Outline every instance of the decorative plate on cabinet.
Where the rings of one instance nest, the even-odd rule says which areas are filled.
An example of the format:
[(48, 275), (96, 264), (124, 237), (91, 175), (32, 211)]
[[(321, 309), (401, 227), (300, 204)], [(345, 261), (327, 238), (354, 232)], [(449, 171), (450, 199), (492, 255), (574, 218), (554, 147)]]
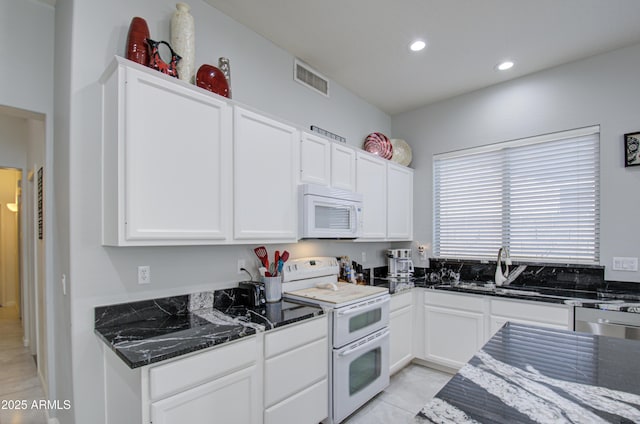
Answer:
[(391, 159), (393, 155), (393, 148), (387, 136), (379, 132), (375, 132), (368, 135), (365, 140), (364, 145), (364, 150), (368, 152), (379, 156), (385, 159)]
[(408, 166), (412, 160), (412, 151), (411, 147), (407, 144), (405, 140), (401, 139), (391, 139), (390, 142), (393, 148), (393, 155), (391, 159), (392, 161), (404, 166)]

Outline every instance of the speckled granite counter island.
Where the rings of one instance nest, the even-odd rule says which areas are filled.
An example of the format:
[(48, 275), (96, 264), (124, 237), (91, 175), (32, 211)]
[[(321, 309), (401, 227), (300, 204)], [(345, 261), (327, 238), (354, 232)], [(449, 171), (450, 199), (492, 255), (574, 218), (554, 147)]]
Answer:
[(640, 422), (640, 342), (538, 327), (507, 323), (450, 381), (414, 418), (413, 423), (590, 423), (625, 423)]
[(132, 369), (210, 347), (303, 320), (324, 314), (323, 310), (316, 306), (284, 301), (269, 303), (260, 307), (251, 307), (239, 305), (237, 299), (238, 293), (234, 288), (212, 292), (206, 292), (105, 306), (95, 307), (95, 333)]

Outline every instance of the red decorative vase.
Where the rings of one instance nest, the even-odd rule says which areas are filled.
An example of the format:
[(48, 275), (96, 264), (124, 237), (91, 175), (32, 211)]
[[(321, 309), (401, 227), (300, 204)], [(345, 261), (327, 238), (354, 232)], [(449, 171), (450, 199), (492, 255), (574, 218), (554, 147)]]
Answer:
[(127, 42), (126, 58), (143, 65), (148, 66), (149, 62), (149, 55), (147, 45), (144, 41), (150, 37), (149, 30), (146, 21), (142, 18), (138, 17), (134, 17), (131, 22), (128, 33)]
[(225, 75), (220, 69), (214, 66), (206, 64), (203, 64), (198, 70), (196, 76), (196, 84), (200, 87), (225, 97), (229, 97), (229, 85)]

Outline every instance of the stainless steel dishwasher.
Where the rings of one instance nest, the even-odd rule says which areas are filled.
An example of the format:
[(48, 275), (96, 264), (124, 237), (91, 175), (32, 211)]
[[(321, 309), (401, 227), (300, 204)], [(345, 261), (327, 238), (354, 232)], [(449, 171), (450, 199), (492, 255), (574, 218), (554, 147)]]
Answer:
[(575, 331), (588, 333), (605, 336), (636, 340), (640, 340), (640, 313), (626, 312), (608, 310), (604, 310), (592, 308), (575, 307)]

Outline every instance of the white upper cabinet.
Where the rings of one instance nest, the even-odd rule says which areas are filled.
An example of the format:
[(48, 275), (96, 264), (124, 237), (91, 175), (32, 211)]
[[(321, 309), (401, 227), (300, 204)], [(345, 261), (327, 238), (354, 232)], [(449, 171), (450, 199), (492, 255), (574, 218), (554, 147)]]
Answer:
[(297, 240), (298, 204), (299, 153), (300, 145), (299, 132), (293, 127), (240, 107), (235, 106), (234, 111), (234, 142), (233, 153), (234, 175), (234, 239), (244, 241), (283, 242)]
[(408, 168), (391, 163), (387, 163), (387, 235), (388, 239), (397, 240), (411, 240), (413, 237), (413, 170)]
[(301, 139), (300, 166), (301, 183), (312, 183), (346, 190), (355, 191), (356, 187), (356, 150), (344, 144), (336, 143), (316, 135), (304, 132)]
[(331, 185), (331, 141), (303, 131), (301, 139), (300, 160), (300, 178), (302, 183), (312, 183), (327, 186)]
[(230, 238), (231, 166), (231, 141), (232, 119), (231, 110), (227, 103), (192, 86), (118, 57), (102, 78), (103, 106), (102, 168), (103, 244), (120, 246), (133, 245), (225, 244)]
[(363, 195), (363, 211), (362, 215), (363, 223), (363, 230), (360, 240), (372, 239), (377, 240), (382, 240), (386, 239), (387, 231), (387, 201), (386, 160), (361, 152), (357, 152), (356, 181), (356, 191)]
[(385, 240), (397, 241), (404, 240), (412, 240), (413, 234), (413, 170), (364, 152), (358, 152), (356, 170), (356, 191), (363, 194), (363, 232), (358, 241)]
[(412, 236), (413, 171), (352, 147), (325, 139), (232, 103), (220, 96), (117, 56), (101, 78), (102, 101), (102, 245), (119, 246), (143, 246), (294, 242), (298, 240), (298, 183), (312, 183), (362, 193), (364, 197), (362, 241), (395, 240), (410, 240)]
[(337, 188), (353, 191), (356, 191), (356, 152), (354, 149), (343, 144), (332, 143), (331, 148), (331, 186)]

